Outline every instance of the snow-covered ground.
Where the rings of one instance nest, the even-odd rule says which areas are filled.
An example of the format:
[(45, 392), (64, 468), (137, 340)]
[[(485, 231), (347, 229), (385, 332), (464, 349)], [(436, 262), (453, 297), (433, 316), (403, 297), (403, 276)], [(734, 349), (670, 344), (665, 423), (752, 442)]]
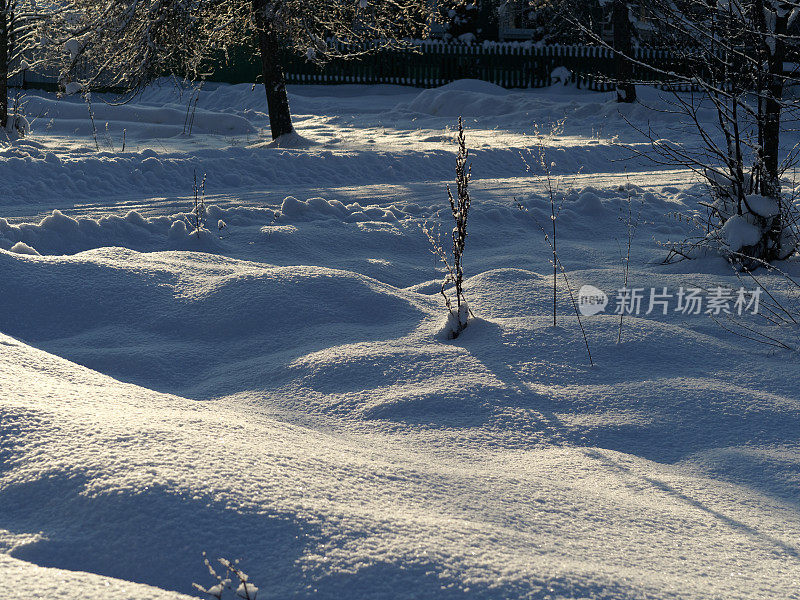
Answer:
[[(791, 599), (800, 597), (800, 363), (797, 353), (763, 346), (731, 334), (708, 316), (653, 312), (625, 318), (621, 345), (614, 311), (583, 318), (595, 366), (591, 368), (567, 291), (560, 281), (558, 327), (552, 327), (551, 254), (536, 221), (549, 224), (549, 199), (534, 148), (541, 142), (566, 197), (559, 218), (559, 254), (574, 290), (590, 284), (610, 294), (622, 286), (628, 210), (639, 225), (631, 249), (630, 288), (755, 288), (714, 257), (664, 267), (665, 243), (687, 235), (678, 213), (690, 214), (706, 191), (689, 172), (659, 168), (618, 146), (641, 144), (625, 122), (652, 123), (665, 138), (690, 141), (672, 115), (612, 103), (610, 95), (560, 88), (511, 93), (479, 82), (458, 82), (437, 90), (356, 86), (291, 88), (290, 98), (301, 140), (283, 149), (264, 143), (268, 126), (261, 87), (212, 85), (201, 91), (191, 136), (184, 131), (189, 97), (164, 86), (125, 106), (93, 102), (99, 153), (84, 103), (29, 91), (26, 107), (33, 134), (0, 147), (0, 568), (5, 598), (178, 598), (196, 594), (191, 583), (212, 584), (201, 556), (237, 558), (264, 600), (271, 598)], [(464, 114), (475, 177), (466, 260), (466, 295), (477, 318), (455, 342), (440, 335), (445, 315), (437, 282), (442, 276), (421, 226), (451, 228), (444, 185), (454, 177), (454, 118)], [(195, 177), (206, 177), (207, 233), (193, 237), (187, 228)], [(787, 305), (797, 295), (785, 278), (763, 275), (758, 280)], [(784, 326), (771, 333), (794, 346), (798, 333)], [(800, 266), (792, 259), (781, 268), (800, 277)], [(563, 118), (563, 132), (539, 138)], [(644, 89), (645, 102), (658, 105), (658, 93)]]

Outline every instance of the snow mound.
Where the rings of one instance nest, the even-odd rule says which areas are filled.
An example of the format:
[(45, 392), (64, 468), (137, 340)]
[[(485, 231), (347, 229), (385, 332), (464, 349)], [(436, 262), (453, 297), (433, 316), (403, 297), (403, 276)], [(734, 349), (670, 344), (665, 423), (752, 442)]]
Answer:
[[(121, 134), (122, 128), (126, 130), (128, 138), (166, 138), (184, 134), (187, 121), (187, 107), (173, 102), (158, 106), (149, 106), (138, 103), (114, 105), (99, 101), (91, 104), (91, 110), (101, 135), (107, 123), (113, 131)], [(36, 115), (38, 123), (52, 133), (61, 133), (91, 135), (91, 125), (87, 104), (79, 99), (69, 98), (54, 99), (41, 95), (31, 95), (26, 98), (26, 112), (30, 115)], [(247, 119), (239, 115), (195, 107), (192, 125), (192, 134), (237, 135), (256, 134), (257, 130)]]
[(20, 241), (14, 244), (10, 249), (10, 251), (16, 253), (21, 254), (36, 255), (40, 255), (40, 253), (26, 243)]
[(750, 223), (745, 215), (734, 215), (728, 219), (720, 230), (719, 234), (727, 247), (734, 253), (745, 247), (752, 246), (759, 242), (761, 235), (758, 227), (754, 224)]
[(508, 99), (499, 99), (495, 96), (481, 93), (452, 90), (436, 90), (425, 90), (415, 99), (407, 105), (408, 109), (415, 112), (440, 117), (478, 117), (490, 115), (505, 115), (525, 110), (519, 103)]
[(748, 195), (746, 198), (746, 204), (748, 209), (754, 213), (762, 217), (767, 218), (773, 217), (780, 214), (780, 204), (776, 199), (766, 197), (759, 195)]
[(504, 96), (509, 94), (509, 91), (502, 87), (492, 83), (475, 79), (460, 79), (434, 89), (441, 91), (453, 91), (477, 93), (498, 96)]
[(506, 115), (515, 113), (525, 110), (531, 100), (519, 94), (513, 94), (502, 88), (493, 84), (471, 80), (462, 80), (437, 88), (423, 90), (409, 104), (398, 107), (415, 112), (440, 117), (480, 117)]
[(283, 135), (271, 141), (257, 144), (253, 147), (279, 148), (300, 149), (309, 148), (317, 144), (314, 141), (302, 136), (294, 130), (293, 132)]
[[(102, 248), (67, 257), (44, 257), (24, 260), (14, 253), (0, 253), (0, 263), (8, 289), (0, 301), (0, 331), (49, 347), (60, 354), (104, 372), (157, 386), (180, 381), (189, 366), (220, 344), (236, 340), (226, 360), (245, 359), (256, 347), (269, 354), (308, 343), (331, 343), (351, 339), (355, 330), (367, 339), (415, 328), (428, 314), (430, 301), (353, 273), (313, 267), (273, 267), (221, 258), (213, 255), (176, 252), (142, 254), (121, 248)], [(118, 360), (118, 353), (130, 343), (142, 346), (125, 360)], [(46, 340), (66, 340), (51, 346)], [(187, 334), (193, 342), (186, 346)], [(212, 377), (207, 372), (197, 378)]]
[(394, 222), (407, 216), (402, 210), (393, 205), (386, 207), (374, 206), (363, 206), (358, 202), (346, 204), (336, 200), (326, 200), (322, 198), (313, 198), (303, 201), (296, 199), (293, 195), (285, 198), (281, 206), (280, 212), (281, 218), (279, 222), (327, 219), (334, 219), (349, 222), (368, 222), (372, 221), (385, 222)]
[[(0, 247), (15, 252), (24, 252), (25, 248), (36, 249), (28, 254), (68, 254), (104, 246), (122, 246), (139, 249), (161, 250), (166, 249), (187, 249), (212, 251), (218, 248), (218, 238), (206, 230), (199, 240), (194, 234), (194, 229), (190, 224), (193, 217), (190, 213), (179, 213), (169, 216), (146, 218), (136, 211), (130, 211), (124, 216), (109, 215), (96, 219), (83, 217), (73, 218), (56, 209), (51, 214), (43, 218), (37, 223), (12, 224), (0, 217)], [(207, 220), (212, 223), (226, 211), (210, 205), (207, 209)]]

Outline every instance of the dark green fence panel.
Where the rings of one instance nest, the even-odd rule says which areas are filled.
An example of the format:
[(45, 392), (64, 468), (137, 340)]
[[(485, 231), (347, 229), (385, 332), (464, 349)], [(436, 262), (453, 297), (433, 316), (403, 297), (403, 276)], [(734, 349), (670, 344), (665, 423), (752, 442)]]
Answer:
[[(572, 79), (578, 86), (593, 89), (608, 89), (614, 73), (613, 56), (607, 49), (589, 46), (536, 46), (516, 43), (475, 46), (449, 44), (434, 42), (423, 42), (412, 48), (386, 49), (354, 59), (335, 59), (321, 67), (293, 54), (284, 57), (287, 81), (291, 84), (338, 84), (349, 83), (372, 84), (396, 84), (420, 87), (436, 87), (460, 79), (480, 79), (508, 88), (531, 88), (551, 85), (551, 73), (558, 67), (566, 67), (572, 74)], [(233, 83), (260, 82), (260, 63), (253, 51), (241, 48), (235, 51), (220, 68), (215, 69), (209, 80)]]
[[(535, 45), (524, 43), (487, 43), (483, 45), (458, 45), (425, 40), (410, 48), (385, 49), (361, 55), (355, 59), (335, 59), (321, 67), (301, 57), (286, 54), (283, 58), (288, 84), (397, 84), (428, 88), (440, 86), (459, 79), (479, 79), (507, 88), (536, 88), (552, 85), (551, 76), (556, 67), (565, 67), (571, 74), (571, 81), (579, 87), (594, 90), (607, 90), (613, 87), (615, 68), (613, 51), (605, 47), (578, 45)], [(252, 47), (240, 46), (209, 66), (209, 80), (230, 83), (256, 83), (261, 81), (261, 67), (259, 55)], [(651, 83), (672, 89), (687, 88), (685, 83), (678, 85), (670, 73), (680, 73), (685, 67), (666, 50), (636, 49), (635, 58), (643, 63), (633, 65), (634, 78), (638, 81)], [(339, 45), (342, 51), (367, 51), (369, 46), (346, 47)], [(44, 76), (39, 85), (54, 84), (56, 78)], [(647, 68), (644, 64), (657, 66), (657, 71)]]
[[(571, 82), (582, 88), (601, 91), (613, 89), (615, 70), (614, 52), (607, 47), (578, 45), (534, 45), (526, 43), (487, 43), (483, 45), (457, 45), (425, 40), (410, 48), (385, 49), (362, 55), (355, 59), (335, 59), (321, 67), (301, 57), (287, 55), (283, 57), (288, 84), (397, 84), (428, 88), (440, 86), (459, 79), (479, 79), (508, 88), (536, 88), (552, 85), (551, 76), (556, 67), (565, 67), (571, 74)], [(665, 89), (686, 90), (692, 86), (671, 73), (685, 75), (688, 67), (666, 49), (637, 48), (634, 55), (633, 76), (635, 81), (659, 86)], [(252, 47), (242, 46), (208, 66), (209, 80), (230, 83), (255, 83), (261, 81), (260, 57)], [(55, 75), (42, 74), (10, 82), (18, 86), (55, 86)], [(787, 61), (788, 65), (800, 64), (800, 55), (794, 51)], [(369, 46), (348, 47), (340, 46), (340, 50), (368, 50)]]

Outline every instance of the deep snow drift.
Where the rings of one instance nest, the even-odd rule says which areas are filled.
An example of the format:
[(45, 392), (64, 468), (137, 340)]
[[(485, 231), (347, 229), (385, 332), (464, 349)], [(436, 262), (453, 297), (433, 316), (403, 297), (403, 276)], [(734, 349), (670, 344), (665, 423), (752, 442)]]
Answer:
[[(686, 236), (686, 225), (674, 213), (690, 213), (705, 190), (688, 174), (629, 159), (612, 138), (635, 144), (624, 119), (653, 120), (675, 139), (689, 142), (679, 125), (638, 105), (621, 115), (609, 96), (563, 88), (514, 93), (477, 82), (460, 82), (435, 90), (353, 86), (293, 88), (291, 99), (301, 134), (315, 143), (306, 149), (266, 147), (262, 91), (245, 86), (213, 86), (201, 93), (193, 133), (183, 133), (186, 104), (167, 87), (150, 91), (134, 106), (94, 106), (102, 121), (98, 153), (78, 101), (30, 94), (31, 136), (0, 148), (0, 576), (10, 598), (173, 598), (196, 595), (191, 583), (211, 584), (201, 554), (238, 558), (264, 598), (603, 598), (800, 598), (800, 380), (797, 353), (764, 347), (731, 334), (705, 314), (656, 313), (625, 317), (622, 344), (616, 344), (619, 320), (611, 311), (583, 319), (596, 367), (590, 367), (566, 288), (559, 290), (559, 327), (552, 327), (549, 251), (537, 224), (550, 218), (544, 184), (529, 154), (553, 122), (565, 117), (564, 131), (543, 141), (567, 195), (558, 221), (560, 254), (575, 289), (587, 283), (611, 293), (621, 286), (628, 209), (639, 223), (631, 254), (632, 288), (753, 287), (714, 257), (663, 267), (664, 242)], [(466, 114), (475, 175), (466, 260), (467, 296), (477, 318), (457, 341), (439, 336), (444, 318), (437, 268), (421, 225), (450, 230), (444, 184), (452, 178), (454, 155), (452, 128), (455, 114)], [(190, 234), (193, 174), (207, 174), (207, 232)], [(796, 301), (787, 281), (766, 275), (761, 282), (786, 303)], [(771, 332), (795, 346), (798, 336), (790, 327)], [(800, 266), (789, 260), (781, 267), (800, 277)]]

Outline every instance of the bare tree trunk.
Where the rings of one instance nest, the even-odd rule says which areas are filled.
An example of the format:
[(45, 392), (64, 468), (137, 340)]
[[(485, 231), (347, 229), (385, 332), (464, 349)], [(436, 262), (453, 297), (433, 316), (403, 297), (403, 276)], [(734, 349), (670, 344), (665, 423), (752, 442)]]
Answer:
[(781, 113), (783, 101), (784, 79), (783, 69), (786, 56), (786, 45), (785, 40), (788, 24), (788, 15), (778, 15), (775, 20), (775, 30), (772, 43), (775, 48), (768, 48), (768, 82), (766, 88), (766, 97), (763, 103), (763, 112), (761, 116), (763, 132), (763, 174), (760, 193), (764, 196), (775, 198), (780, 198), (781, 188), (779, 168), (779, 148), (781, 129)]
[(632, 36), (632, 27), (630, 22), (628, 2), (621, 0), (614, 0), (613, 4), (612, 15), (613, 34), (614, 38), (613, 43), (615, 51), (615, 65), (617, 85), (617, 102), (632, 103), (636, 101), (636, 89), (632, 81), (632, 65), (625, 57), (630, 56), (633, 51)]
[[(783, 103), (784, 81), (784, 62), (786, 58), (786, 37), (788, 26), (788, 9), (784, 15), (776, 14), (771, 44), (767, 43), (767, 74), (766, 96), (762, 104), (762, 112), (759, 116), (762, 145), (762, 170), (759, 190), (762, 196), (774, 198), (780, 207), (781, 191), (779, 150), (781, 133), (781, 114)], [(765, 231), (762, 241), (762, 255), (768, 261), (784, 258), (785, 251), (782, 247), (783, 216), (780, 212), (770, 219), (764, 219)], [(770, 39), (770, 32), (765, 31), (765, 39)]]
[(8, 49), (10, 40), (9, 35), (9, 18), (7, 12), (8, 4), (7, 0), (0, 0), (0, 128), (4, 129), (7, 125), (8, 119), (8, 73), (9, 69), (8, 60)]
[(281, 57), (279, 41), (267, 17), (267, 12), (270, 0), (252, 0), (258, 34), (258, 41), (262, 67), (262, 73), (266, 94), (272, 139), (294, 132), (286, 89), (285, 74), (280, 61)]

